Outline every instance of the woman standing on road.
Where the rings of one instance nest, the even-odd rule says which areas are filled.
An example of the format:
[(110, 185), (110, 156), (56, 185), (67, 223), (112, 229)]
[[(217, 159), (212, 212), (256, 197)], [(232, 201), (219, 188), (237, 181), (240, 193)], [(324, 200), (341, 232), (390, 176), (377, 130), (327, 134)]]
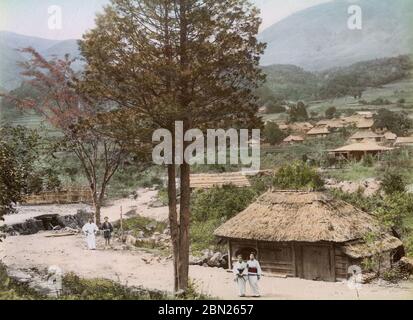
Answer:
[(259, 262), (255, 259), (255, 255), (256, 254), (252, 253), (250, 255), (250, 259), (247, 263), (248, 269), (248, 278), (249, 284), (252, 290), (254, 298), (255, 297), (260, 297), (258, 282), (260, 279), (262, 273), (261, 268)]

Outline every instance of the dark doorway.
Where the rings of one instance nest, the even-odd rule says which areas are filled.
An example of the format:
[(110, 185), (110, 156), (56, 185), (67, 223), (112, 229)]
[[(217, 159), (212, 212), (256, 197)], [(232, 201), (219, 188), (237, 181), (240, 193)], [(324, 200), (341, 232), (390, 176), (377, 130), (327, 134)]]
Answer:
[(255, 253), (254, 254), (257, 258), (257, 250), (254, 248), (248, 247), (244, 247), (246, 248), (241, 248), (236, 251), (235, 254), (236, 257), (241, 254), (244, 261), (245, 259), (245, 261), (249, 260), (250, 256), (251, 253)]

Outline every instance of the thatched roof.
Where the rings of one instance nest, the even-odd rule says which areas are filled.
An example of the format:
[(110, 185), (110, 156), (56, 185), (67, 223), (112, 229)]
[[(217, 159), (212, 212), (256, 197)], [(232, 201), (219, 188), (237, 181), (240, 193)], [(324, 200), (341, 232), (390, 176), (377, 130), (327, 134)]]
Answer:
[(233, 185), (237, 187), (247, 187), (251, 186), (251, 185), (246, 175), (241, 172), (236, 172), (232, 173), (207, 174), (192, 174), (190, 177), (190, 187), (196, 189), (207, 189), (212, 188), (217, 186), (220, 187), (226, 185)]
[(365, 118), (373, 118), (374, 115), (373, 112), (369, 111), (359, 111), (355, 113), (358, 114), (356, 115), (363, 116)]
[(370, 130), (365, 130), (367, 131), (359, 131), (354, 134), (350, 137), (350, 140), (367, 139), (371, 139), (382, 138), (383, 136), (384, 135), (380, 135)]
[(372, 128), (374, 125), (375, 121), (372, 119), (362, 119), (356, 122), (358, 123), (356, 124), (357, 128)]
[(315, 127), (310, 130), (305, 134), (309, 135), (321, 135), (330, 134), (328, 127), (324, 126), (322, 127)]
[(322, 120), (316, 123), (318, 124), (315, 124), (319, 127), (325, 126), (331, 128), (342, 128), (346, 126), (347, 124), (345, 120), (343, 119), (332, 119), (328, 120), (328, 119), (326, 120)]
[(395, 143), (395, 145), (413, 145), (413, 136), (411, 137), (398, 137)]
[(366, 141), (366, 142), (350, 144), (334, 150), (330, 151), (335, 153), (356, 152), (375, 152), (388, 151), (393, 150), (393, 148), (385, 147), (386, 146), (381, 146), (374, 142)]
[(361, 239), (372, 232), (381, 233), (381, 229), (373, 216), (358, 209), (343, 201), (334, 199), (324, 193), (314, 192), (299, 192), (287, 191), (283, 192), (269, 191), (263, 195), (245, 210), (218, 228), (214, 234), (219, 237), (252, 240), (279, 242), (297, 241), (302, 242), (318, 242), (323, 241), (341, 243)]
[(291, 135), (289, 136), (282, 141), (285, 142), (303, 142), (304, 140), (305, 139), (301, 136), (297, 136)]
[(390, 251), (403, 246), (402, 241), (392, 236), (388, 235), (382, 235), (381, 239), (377, 239), (377, 240), (369, 244), (364, 241), (358, 241), (347, 243), (342, 249), (344, 254), (353, 258), (357, 259), (372, 256), (378, 252), (383, 252)]
[(288, 124), (283, 123), (279, 124), (279, 128), (282, 130), (289, 130), (297, 132), (304, 132), (309, 130), (313, 128), (314, 127), (311, 123), (307, 122), (297, 122)]

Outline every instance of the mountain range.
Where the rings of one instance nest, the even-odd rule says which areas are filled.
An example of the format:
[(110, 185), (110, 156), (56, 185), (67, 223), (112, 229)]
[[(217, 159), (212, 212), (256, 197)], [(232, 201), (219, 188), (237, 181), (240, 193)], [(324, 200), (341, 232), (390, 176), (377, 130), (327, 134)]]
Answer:
[[(46, 58), (58, 57), (62, 57), (67, 53), (74, 57), (79, 56), (79, 52), (77, 40), (69, 40), (59, 41), (27, 36), (5, 31), (0, 31), (0, 88), (11, 90), (17, 88), (22, 83), (21, 70), (17, 63), (20, 62), (26, 61), (28, 56), (18, 51), (19, 48), (32, 47)], [(75, 67), (79, 67), (80, 61)]]
[[(258, 36), (260, 40), (267, 43), (267, 48), (261, 60), (262, 66), (279, 65), (294, 65), (309, 71), (321, 71), (336, 67), (348, 66), (357, 62), (407, 54), (411, 54), (413, 50), (413, 0), (336, 0), (300, 11), (269, 27)], [(45, 39), (21, 35), (10, 32), (0, 31), (0, 86), (1, 90), (11, 90), (17, 88), (21, 83), (20, 68), (16, 65), (20, 61), (24, 61), (28, 58), (15, 49), (31, 46), (46, 57), (61, 57), (67, 53), (74, 57), (79, 55), (78, 43), (76, 39), (60, 41)], [(357, 5), (361, 8), (362, 30), (349, 30), (347, 22), (350, 16), (348, 11), (349, 5)], [(76, 67), (80, 67), (82, 63), (78, 62)]]
[[(300, 11), (269, 27), (260, 34), (259, 39), (268, 45), (260, 64), (266, 66), (276, 64), (288, 64), (298, 66), (310, 71), (319, 71), (335, 67), (347, 66), (356, 62), (413, 53), (413, 0), (360, 0), (356, 1), (336, 0)], [(362, 26), (361, 30), (349, 30), (348, 21), (351, 15), (347, 12), (352, 4), (361, 7), (361, 16)]]

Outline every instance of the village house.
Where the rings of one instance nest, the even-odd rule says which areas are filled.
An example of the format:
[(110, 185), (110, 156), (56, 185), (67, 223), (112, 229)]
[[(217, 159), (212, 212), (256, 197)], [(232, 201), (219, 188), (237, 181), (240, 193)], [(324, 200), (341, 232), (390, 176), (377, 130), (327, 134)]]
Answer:
[(352, 135), (349, 139), (350, 142), (355, 143), (366, 141), (368, 140), (369, 141), (382, 142), (384, 137), (385, 136), (376, 133), (370, 130), (365, 130), (367, 131), (359, 131)]
[(386, 142), (393, 143), (396, 141), (397, 137), (397, 135), (392, 132), (388, 131), (384, 133), (384, 137), (386, 141)]
[(366, 119), (372, 119), (374, 117), (374, 113), (370, 111), (359, 111), (355, 113), (357, 114), (356, 115), (360, 116)]
[(297, 122), (288, 124), (284, 123), (280, 123), (279, 125), (279, 128), (283, 131), (289, 131), (299, 133), (304, 133), (313, 128), (314, 127), (311, 123), (307, 122)]
[(284, 143), (288, 143), (291, 144), (296, 143), (300, 143), (304, 142), (304, 138), (301, 136), (297, 136), (291, 135), (289, 136), (283, 140)]
[(317, 138), (321, 137), (325, 137), (329, 135), (331, 133), (327, 126), (323, 126), (321, 127), (314, 127), (305, 134), (309, 137)]
[(329, 120), (322, 120), (318, 122), (317, 122), (316, 126), (319, 127), (325, 126), (326, 127), (332, 131), (337, 131), (337, 130), (348, 126), (348, 123), (343, 119), (333, 119)]
[(413, 146), (413, 136), (409, 137), (398, 137), (393, 145), (398, 147), (405, 146)]
[(332, 155), (336, 158), (340, 159), (355, 160), (362, 160), (366, 155), (377, 156), (381, 154), (381, 153), (393, 150), (393, 148), (378, 145), (377, 143), (369, 141), (364, 141), (364, 142), (347, 145), (329, 152)]
[[(363, 259), (370, 257), (379, 249), (383, 266), (389, 266), (403, 256), (403, 246), (401, 241), (383, 230), (373, 216), (343, 201), (334, 199), (326, 194), (318, 192), (268, 191), (242, 212), (219, 227), (214, 234), (229, 245), (230, 265), (240, 253), (246, 259), (250, 252), (255, 252), (265, 274), (282, 276), (295, 277), (311, 280), (336, 281), (346, 279), (349, 266), (354, 265), (361, 266)], [(377, 237), (373, 244), (368, 244), (362, 239), (374, 233)]]
[(356, 127), (359, 129), (369, 129), (373, 128), (375, 121), (372, 119), (367, 119), (363, 118), (356, 122)]

